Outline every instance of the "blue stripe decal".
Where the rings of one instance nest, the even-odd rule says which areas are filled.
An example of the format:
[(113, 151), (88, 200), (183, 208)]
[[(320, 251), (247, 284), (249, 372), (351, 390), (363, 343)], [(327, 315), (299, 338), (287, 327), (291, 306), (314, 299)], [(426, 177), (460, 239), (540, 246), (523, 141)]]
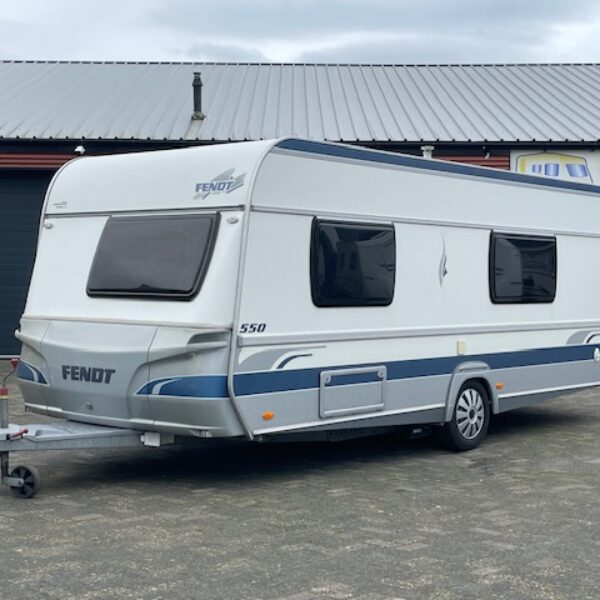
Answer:
[[(293, 370), (280, 370), (241, 374), (235, 375), (235, 393), (240, 396), (319, 388), (321, 371), (326, 370), (387, 366), (387, 381), (420, 377), (451, 374), (457, 366), (467, 361), (479, 361), (487, 363), (492, 370), (550, 364), (556, 364), (593, 359), (594, 345), (580, 345), (500, 353), (407, 360), (391, 362), (355, 365), (341, 365), (334, 367), (321, 367)], [(154, 395), (218, 398), (228, 397), (227, 380), (226, 375), (211, 375), (161, 379), (149, 382), (139, 390), (137, 394), (150, 394), (155, 385), (168, 381)], [(344, 385), (351, 382), (352, 375), (341, 375), (335, 378), (333, 385)], [(376, 374), (358, 374), (364, 382), (364, 376), (373, 375), (373, 381), (377, 381)]]
[(395, 165), (430, 171), (446, 172), (475, 177), (528, 184), (540, 186), (572, 190), (596, 194), (600, 194), (600, 186), (556, 179), (552, 179), (506, 171), (490, 169), (483, 169), (466, 165), (449, 163), (397, 154), (380, 152), (364, 148), (338, 145), (297, 139), (285, 139), (277, 144), (278, 148), (314, 154), (352, 159), (378, 163)]
[(21, 360), (20, 359), (16, 371), (16, 377), (23, 380), (35, 382), (34, 376), (34, 372), (32, 368)]
[[(229, 397), (227, 386), (227, 377), (223, 375), (212, 375), (208, 376), (192, 376), (168, 378), (152, 381), (143, 386), (135, 395), (173, 396), (184, 397), (221, 398)], [(157, 392), (152, 393), (154, 387), (166, 381), (167, 383), (160, 386)]]
[(47, 381), (44, 376), (39, 369), (36, 368), (21, 360), (20, 359), (16, 371), (16, 375), (19, 379), (36, 383), (47, 385)]
[[(191, 397), (199, 396), (203, 397), (214, 398), (228, 397), (229, 395), (227, 388), (227, 380), (226, 376), (214, 376), (204, 376), (186, 377), (162, 386), (160, 390), (160, 395), (173, 395)], [(201, 387), (202, 394), (198, 394), (198, 387)]]
[(277, 369), (281, 369), (294, 359), (299, 358), (308, 357), (312, 356), (312, 353), (306, 353), (304, 354), (297, 354), (290, 356), (289, 356), (283, 360), (277, 365)]
[(147, 395), (152, 393), (152, 389), (156, 386), (162, 383), (176, 379), (182, 379), (175, 377), (167, 377), (169, 378), (164, 378), (150, 381), (140, 388), (136, 393), (136, 395)]

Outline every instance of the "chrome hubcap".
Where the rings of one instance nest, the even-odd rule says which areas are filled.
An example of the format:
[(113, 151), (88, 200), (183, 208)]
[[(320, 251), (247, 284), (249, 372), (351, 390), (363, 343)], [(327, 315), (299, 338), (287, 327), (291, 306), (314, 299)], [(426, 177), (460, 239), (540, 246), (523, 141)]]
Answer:
[(456, 412), (456, 421), (459, 432), (464, 438), (470, 440), (476, 438), (482, 430), (485, 416), (484, 401), (480, 393), (473, 389), (465, 389), (458, 398)]

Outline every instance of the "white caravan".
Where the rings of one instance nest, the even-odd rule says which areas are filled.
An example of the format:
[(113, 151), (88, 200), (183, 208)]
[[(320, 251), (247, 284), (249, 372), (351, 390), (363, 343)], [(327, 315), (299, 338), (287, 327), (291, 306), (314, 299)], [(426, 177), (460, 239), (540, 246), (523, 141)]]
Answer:
[(298, 139), (286, 139), (72, 160), (57, 173), (49, 189), (41, 220), (37, 255), (24, 315), (17, 336), (23, 345), (18, 375), (26, 406), (32, 411), (79, 422), (150, 432), (203, 437), (264, 439), (293, 434), (353, 435), (409, 424), (436, 424), (452, 447), (464, 450), (475, 447), (486, 434), (491, 415), (600, 383), (600, 270), (593, 265), (600, 251), (600, 187)]

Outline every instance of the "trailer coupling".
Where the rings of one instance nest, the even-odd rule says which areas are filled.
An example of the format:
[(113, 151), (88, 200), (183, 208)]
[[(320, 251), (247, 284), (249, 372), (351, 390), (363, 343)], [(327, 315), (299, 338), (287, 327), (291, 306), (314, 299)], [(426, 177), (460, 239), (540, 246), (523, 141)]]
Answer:
[(33, 466), (20, 465), (9, 471), (9, 453), (24, 451), (69, 450), (111, 448), (135, 447), (144, 446), (143, 432), (66, 421), (53, 424), (9, 425), (5, 428), (0, 428), (0, 473), (1, 483), (8, 486), (17, 498), (31, 498), (39, 491), (40, 479), (38, 471)]
[(28, 465), (19, 465), (10, 470), (9, 463), (10, 452), (55, 450), (107, 449), (146, 446), (157, 447), (175, 443), (175, 435), (156, 432), (147, 432), (67, 421), (57, 421), (46, 424), (33, 424), (23, 425), (9, 424), (9, 391), (5, 380), (15, 371), (17, 361), (10, 360), (14, 370), (1, 380), (0, 393), (0, 483), (8, 486), (13, 494), (19, 498), (31, 498), (36, 495), (40, 488), (40, 475), (35, 467)]

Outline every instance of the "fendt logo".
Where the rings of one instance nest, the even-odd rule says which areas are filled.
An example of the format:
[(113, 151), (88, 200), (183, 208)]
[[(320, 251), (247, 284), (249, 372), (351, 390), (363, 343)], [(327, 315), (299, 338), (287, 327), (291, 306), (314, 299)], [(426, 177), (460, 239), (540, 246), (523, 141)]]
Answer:
[(227, 194), (244, 185), (245, 173), (244, 173), (234, 178), (234, 167), (224, 172), (208, 182), (202, 182), (196, 183), (195, 190), (195, 197), (198, 198), (204, 199), (211, 194), (219, 194), (223, 193)]
[(93, 367), (70, 365), (62, 365), (62, 378), (65, 380), (79, 381), (109, 384), (113, 374), (117, 371), (114, 369), (108, 369)]

